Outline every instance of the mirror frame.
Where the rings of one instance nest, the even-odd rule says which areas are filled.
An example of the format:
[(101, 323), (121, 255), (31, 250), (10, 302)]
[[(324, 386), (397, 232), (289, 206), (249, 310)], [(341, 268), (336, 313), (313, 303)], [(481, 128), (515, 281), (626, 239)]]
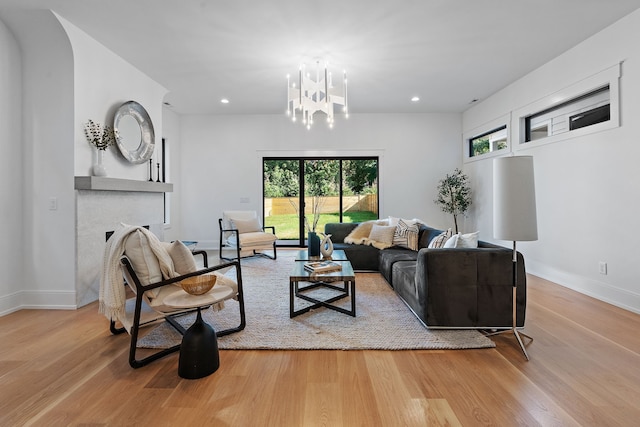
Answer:
[[(114, 132), (118, 148), (125, 159), (134, 164), (140, 164), (150, 159), (153, 154), (155, 147), (155, 136), (152, 122), (149, 115), (142, 105), (134, 101), (129, 101), (122, 104), (115, 113), (114, 120)], [(129, 150), (118, 130), (120, 122), (126, 116), (133, 117), (140, 127), (141, 138), (139, 144), (135, 150)], [(129, 142), (128, 147), (136, 144)]]

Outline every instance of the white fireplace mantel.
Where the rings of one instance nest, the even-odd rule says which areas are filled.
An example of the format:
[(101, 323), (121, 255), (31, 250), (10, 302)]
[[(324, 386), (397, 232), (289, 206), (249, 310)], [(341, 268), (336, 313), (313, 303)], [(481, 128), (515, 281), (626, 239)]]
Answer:
[(160, 193), (173, 192), (173, 184), (169, 183), (148, 181), (143, 181), (115, 178), (91, 176), (75, 176), (75, 190), (82, 190), (105, 191), (147, 192), (158, 192)]

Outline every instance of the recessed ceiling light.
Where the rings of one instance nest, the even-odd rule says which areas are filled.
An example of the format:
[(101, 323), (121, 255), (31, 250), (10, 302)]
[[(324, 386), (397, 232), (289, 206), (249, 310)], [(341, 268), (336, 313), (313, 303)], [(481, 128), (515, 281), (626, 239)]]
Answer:
[(421, 99), (417, 96), (413, 96), (411, 99), (412, 102), (419, 102), (420, 100)]
[(222, 98), (220, 102), (224, 104), (228, 104), (229, 103), (229, 99), (225, 98)]

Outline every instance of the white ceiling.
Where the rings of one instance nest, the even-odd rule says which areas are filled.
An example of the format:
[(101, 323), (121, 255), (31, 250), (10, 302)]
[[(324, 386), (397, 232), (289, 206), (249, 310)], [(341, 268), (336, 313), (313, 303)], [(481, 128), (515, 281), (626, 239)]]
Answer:
[[(0, 0), (0, 7), (50, 8), (80, 28), (168, 89), (166, 100), (177, 113), (210, 114), (280, 114), (286, 110), (286, 74), (296, 74), (300, 63), (314, 64), (316, 60), (328, 61), (337, 72), (348, 71), (350, 112), (357, 113), (459, 112), (469, 108), (471, 100), (485, 98), (640, 7), (640, 0), (329, 0), (322, 1), (292, 0), (108, 0)], [(412, 104), (410, 98), (416, 94), (422, 100)], [(231, 101), (226, 106), (219, 102), (224, 96)]]

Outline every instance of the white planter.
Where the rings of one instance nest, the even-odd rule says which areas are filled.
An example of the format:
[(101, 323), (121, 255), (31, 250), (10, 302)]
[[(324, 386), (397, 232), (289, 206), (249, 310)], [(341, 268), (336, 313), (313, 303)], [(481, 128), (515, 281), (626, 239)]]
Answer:
[(99, 150), (98, 148), (97, 153), (97, 163), (94, 164), (92, 170), (94, 176), (107, 176), (107, 171), (103, 163), (104, 150)]

